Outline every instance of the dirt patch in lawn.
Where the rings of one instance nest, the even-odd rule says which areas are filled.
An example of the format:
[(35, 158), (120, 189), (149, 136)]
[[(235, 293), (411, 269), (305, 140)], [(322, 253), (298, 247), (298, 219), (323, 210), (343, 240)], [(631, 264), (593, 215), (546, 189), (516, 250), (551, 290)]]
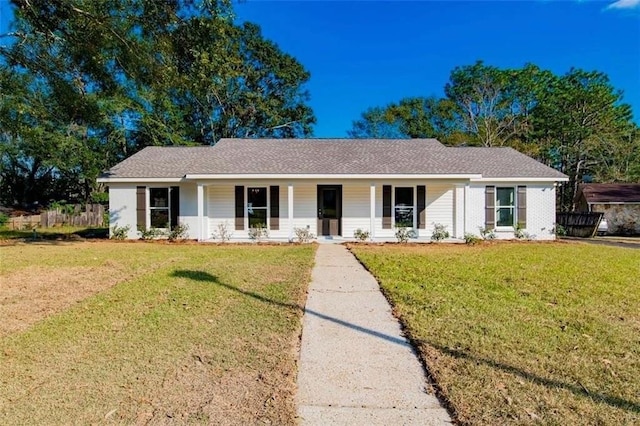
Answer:
[(94, 243), (0, 246), (0, 411), (5, 424), (296, 424), (295, 395), (296, 359), (303, 311), (295, 307), (303, 305), (315, 250), (314, 246), (242, 246)]
[(92, 295), (102, 291), (132, 276), (123, 265), (107, 259), (102, 267), (71, 266), (67, 267), (61, 266), (57, 267), (35, 266), (18, 270), (1, 277), (2, 283), (0, 287), (0, 317), (4, 319), (0, 323), (0, 337), (19, 331), (24, 330), (36, 322), (52, 314), (63, 311), (70, 306)]
[[(135, 418), (137, 424), (190, 423), (213, 423), (221, 425), (250, 424), (289, 424), (295, 416), (295, 407), (291, 402), (294, 398), (292, 381), (283, 376), (283, 371), (255, 372), (251, 373), (238, 369), (221, 372), (196, 357), (167, 372), (160, 389), (150, 389), (146, 398), (139, 399), (138, 404), (122, 406), (123, 409), (113, 413), (114, 420), (125, 421)], [(130, 413), (125, 410), (136, 410)]]

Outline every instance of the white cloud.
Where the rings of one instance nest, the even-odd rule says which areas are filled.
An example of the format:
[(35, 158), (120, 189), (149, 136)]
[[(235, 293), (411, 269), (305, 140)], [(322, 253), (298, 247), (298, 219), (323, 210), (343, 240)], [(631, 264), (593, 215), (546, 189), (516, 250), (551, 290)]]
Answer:
[(640, 0), (617, 0), (607, 6), (607, 9), (634, 9), (639, 7), (640, 5)]

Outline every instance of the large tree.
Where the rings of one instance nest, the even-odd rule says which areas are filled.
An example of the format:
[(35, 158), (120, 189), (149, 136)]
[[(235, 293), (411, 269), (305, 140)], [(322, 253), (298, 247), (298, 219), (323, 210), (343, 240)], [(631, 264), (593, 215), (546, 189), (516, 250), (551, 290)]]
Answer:
[(605, 74), (574, 69), (563, 75), (556, 75), (531, 64), (519, 69), (502, 69), (477, 62), (472, 65), (457, 67), (451, 72), (449, 82), (444, 86), (445, 97), (441, 99), (429, 98), (406, 98), (382, 108), (369, 109), (354, 125), (350, 133), (353, 137), (376, 137), (371, 129), (391, 129), (405, 137), (438, 137), (443, 143), (453, 145), (510, 146), (556, 168), (569, 176), (569, 183), (561, 186), (559, 192), (559, 209), (571, 209), (577, 185), (588, 177), (603, 181), (638, 181), (640, 177), (639, 133), (638, 126), (632, 122), (630, 106), (623, 102), (622, 93), (613, 87)]
[[(631, 128), (635, 127), (631, 121), (632, 115), (630, 105), (622, 103), (622, 93), (614, 88), (605, 74), (600, 72), (589, 72), (574, 68), (562, 76), (556, 77), (545, 86), (539, 89), (537, 102), (532, 111), (534, 137), (538, 145), (542, 147), (543, 160), (569, 176), (569, 183), (560, 188), (560, 206), (566, 210), (572, 206), (576, 189), (585, 174), (593, 174), (588, 171), (603, 160), (603, 156), (613, 144), (625, 152), (634, 141), (633, 137), (624, 135)], [(604, 164), (599, 165), (602, 174)]]
[(453, 123), (454, 118), (453, 111), (454, 106), (449, 100), (432, 97), (415, 97), (413, 98), (405, 98), (396, 103), (392, 103), (384, 107), (373, 107), (362, 113), (361, 118), (352, 123), (352, 129), (347, 132), (350, 137), (357, 138), (437, 138), (444, 142), (455, 144), (466, 142)]
[[(2, 151), (0, 192), (5, 195), (15, 179), (29, 180), (28, 174), (48, 176), (50, 190), (57, 185), (75, 190), (45, 196), (87, 199), (95, 189), (95, 178), (100, 171), (147, 145), (172, 145), (213, 144), (222, 137), (293, 137), (310, 135), (315, 118), (307, 103), (310, 96), (304, 87), (310, 76), (300, 63), (262, 36), (258, 27), (249, 23), (239, 25), (234, 22), (230, 0), (200, 0), (107, 0), (96, 2), (73, 0), (13, 0), (16, 15), (12, 44), (0, 47), (4, 76), (0, 87)], [(30, 191), (14, 191), (0, 201), (26, 203), (43, 199), (44, 195)], [(14, 125), (10, 112), (17, 103), (22, 105), (24, 125)]]

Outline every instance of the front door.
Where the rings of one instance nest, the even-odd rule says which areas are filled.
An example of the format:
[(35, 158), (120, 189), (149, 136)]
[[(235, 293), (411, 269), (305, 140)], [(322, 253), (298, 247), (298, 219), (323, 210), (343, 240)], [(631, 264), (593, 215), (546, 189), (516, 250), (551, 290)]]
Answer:
[(341, 235), (342, 185), (318, 185), (317, 201), (318, 209), (318, 234), (324, 236), (334, 236)]

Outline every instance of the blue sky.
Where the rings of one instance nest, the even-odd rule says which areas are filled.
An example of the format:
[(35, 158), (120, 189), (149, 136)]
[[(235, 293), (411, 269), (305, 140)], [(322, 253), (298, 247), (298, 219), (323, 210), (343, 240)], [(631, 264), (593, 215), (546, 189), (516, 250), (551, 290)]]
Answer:
[[(315, 137), (342, 137), (364, 110), (373, 106), (382, 106), (408, 96), (441, 96), (451, 70), (456, 66), (471, 64), (479, 59), (499, 67), (520, 67), (530, 62), (561, 75), (572, 67), (606, 72), (615, 87), (624, 91), (624, 100), (632, 105), (636, 122), (640, 122), (640, 0), (600, 1), (416, 1), (412, 2), (278, 1), (249, 0), (235, 4), (236, 18), (260, 24), (265, 36), (279, 45), (281, 49), (297, 58), (312, 74), (307, 86), (318, 122), (315, 128)], [(4, 33), (11, 18), (7, 0), (0, 0), (0, 33)]]
[(502, 67), (520, 67), (529, 62), (559, 74), (566, 72), (572, 67), (602, 71), (608, 74), (614, 86), (624, 91), (624, 100), (632, 105), (637, 123), (640, 119), (640, 0), (622, 0), (632, 7), (614, 8), (608, 7), (615, 2), (577, 1), (417, 1), (413, 2), (271, 1), (250, 0), (235, 7), (237, 19), (251, 21), (261, 25), (264, 35), (300, 61), (312, 73), (308, 87), (311, 93), (311, 103), (318, 120), (315, 130), (316, 137), (343, 137), (353, 121), (368, 107), (381, 106), (408, 96), (441, 96), (451, 70), (456, 66), (470, 64), (480, 59), (491, 65)]

